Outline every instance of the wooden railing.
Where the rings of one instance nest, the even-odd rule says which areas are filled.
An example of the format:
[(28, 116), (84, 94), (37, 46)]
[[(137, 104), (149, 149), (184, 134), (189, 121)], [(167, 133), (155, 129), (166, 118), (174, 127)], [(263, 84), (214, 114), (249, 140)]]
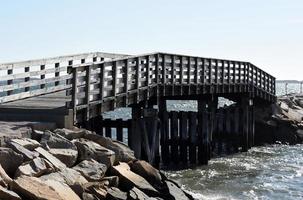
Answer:
[[(129, 56), (116, 54), (98, 53), (91, 53), (48, 59), (6, 64), (0, 64), (0, 103), (3, 103), (54, 92), (62, 90), (66, 90), (71, 99), (67, 106), (74, 110), (74, 123), (83, 120), (87, 120), (94, 116), (100, 115), (104, 111), (112, 110), (118, 107), (124, 107), (157, 96), (172, 96), (176, 95), (181, 96), (211, 93), (239, 93), (243, 92), (250, 93), (266, 101), (272, 101), (275, 97), (275, 78), (252, 64), (248, 62), (235, 61), (218, 59), (197, 57), (164, 53), (156, 53), (133, 56)], [(78, 112), (81, 112), (82, 119), (78, 118)], [(207, 85), (207, 90), (204, 90)]]
[(51, 58), (36, 60), (32, 60), (20, 62), (0, 64), (0, 103), (3, 103), (41, 95), (71, 88), (71, 86), (68, 81), (72, 78), (72, 75), (67, 73), (67, 68), (72, 65), (77, 64), (88, 62), (99, 62), (120, 57), (126, 56), (126, 55), (106, 53), (96, 52), (95, 53), (91, 53), (72, 55)]
[[(275, 94), (275, 78), (252, 64), (248, 62), (235, 61), (207, 58), (161, 53), (149, 54), (119, 58), (104, 62), (87, 63), (78, 65), (73, 65), (70, 69), (73, 79), (72, 83), (73, 87), (69, 92), (72, 97), (71, 105), (76, 113), (85, 109), (86, 113), (85, 119), (89, 119), (91, 115), (97, 115), (96, 110), (99, 114), (105, 111), (112, 110), (117, 107), (127, 106), (148, 99), (152, 96), (171, 95), (190, 95), (202, 93), (198, 88), (205, 85), (212, 86), (243, 86), (244, 90), (239, 92), (250, 92), (263, 93), (267, 100), (272, 101)], [(185, 91), (185, 87), (190, 88), (195, 85), (194, 89)], [(90, 109), (97, 105), (98, 109)], [(75, 118), (75, 122), (81, 120)], [(228, 93), (229, 91), (223, 91)]]

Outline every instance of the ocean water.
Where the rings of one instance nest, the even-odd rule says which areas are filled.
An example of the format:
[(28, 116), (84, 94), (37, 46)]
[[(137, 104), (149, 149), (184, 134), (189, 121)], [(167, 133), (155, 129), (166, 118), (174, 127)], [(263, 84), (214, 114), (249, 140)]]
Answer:
[[(195, 198), (200, 200), (239, 199), (239, 200), (246, 199), (271, 199), (275, 200), (294, 199), (303, 199), (303, 145), (299, 144), (294, 146), (284, 145), (272, 145), (261, 147), (254, 147), (245, 153), (239, 153), (223, 157), (210, 159), (209, 165), (184, 170), (174, 171), (165, 171), (166, 175), (177, 182)], [(300, 92), (300, 84), (288, 84), (288, 93), (296, 93)], [(285, 95), (285, 84), (277, 84), (277, 95)], [(187, 106), (191, 109), (195, 106), (185, 101), (180, 107), (185, 110)], [(178, 109), (179, 105), (176, 104), (173, 106)]]
[[(200, 200), (239, 199), (266, 199), (303, 199), (303, 145), (296, 145), (292, 146), (284, 145), (271, 145), (262, 147), (254, 147), (245, 153), (239, 153), (223, 157), (210, 159), (209, 165), (197, 167), (193, 169), (189, 169), (176, 171), (165, 171), (166, 175), (177, 182), (195, 198)], [(195, 101), (168, 101), (168, 110), (176, 110), (193, 111), (197, 110), (197, 105)], [(131, 109), (118, 109), (114, 112), (105, 113), (105, 117), (116, 118), (122, 118), (127, 119), (131, 117)], [(296, 93), (300, 92), (300, 84), (288, 84), (287, 93)], [(276, 84), (277, 95), (283, 95), (286, 93), (285, 88), (285, 84)], [(221, 99), (220, 103), (223, 104), (227, 103), (225, 99)]]

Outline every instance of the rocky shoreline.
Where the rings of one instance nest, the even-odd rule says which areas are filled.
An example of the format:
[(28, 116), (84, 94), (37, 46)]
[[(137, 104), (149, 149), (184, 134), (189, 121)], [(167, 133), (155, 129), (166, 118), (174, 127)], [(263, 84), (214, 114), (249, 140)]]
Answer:
[(273, 143), (294, 144), (303, 143), (303, 94), (290, 94), (283, 96), (279, 96), (276, 103), (272, 105), (259, 108), (255, 111), (256, 124), (255, 127), (256, 128), (255, 133), (255, 145), (262, 145), (267, 143), (271, 144)]
[(168, 179), (159, 171), (146, 162), (135, 158), (133, 151), (128, 148), (125, 144), (96, 134), (86, 130), (77, 129), (73, 130), (63, 129), (56, 129), (52, 131), (47, 130), (38, 124), (40, 130), (35, 129), (36, 125), (29, 127), (24, 124), (22, 126), (15, 124), (0, 123), (1, 140), (0, 155), (0, 200), (18, 200), (22, 199), (31, 200), (80, 200), (106, 199), (113, 200), (136, 199), (140, 200), (147, 199), (194, 199), (184, 191), (174, 182)]

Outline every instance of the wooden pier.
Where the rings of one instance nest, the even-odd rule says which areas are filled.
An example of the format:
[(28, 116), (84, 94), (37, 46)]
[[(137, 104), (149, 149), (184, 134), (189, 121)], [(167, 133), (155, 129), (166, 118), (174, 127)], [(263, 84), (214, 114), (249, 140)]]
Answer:
[[(249, 62), (235, 61), (165, 53), (154, 53), (135, 56), (97, 52), (90, 53), (14, 63), (0, 64), (0, 120), (23, 121), (29, 120), (54, 122), (63, 127), (79, 126), (87, 128), (108, 137), (112, 137), (111, 129), (115, 129), (116, 139), (126, 143), (134, 150), (138, 158), (143, 158), (157, 165), (161, 161), (165, 166), (172, 163), (185, 164), (206, 164), (214, 152), (218, 153), (242, 150), (246, 151), (253, 145), (254, 135), (254, 107), (275, 102), (275, 78)], [(196, 100), (198, 107), (197, 112), (167, 112), (166, 100)], [(102, 119), (102, 113), (123, 107), (132, 107), (132, 118), (126, 121), (121, 119), (115, 120)], [(235, 102), (233, 106), (218, 108), (218, 97), (223, 97)], [(123, 138), (125, 131), (127, 140)]]

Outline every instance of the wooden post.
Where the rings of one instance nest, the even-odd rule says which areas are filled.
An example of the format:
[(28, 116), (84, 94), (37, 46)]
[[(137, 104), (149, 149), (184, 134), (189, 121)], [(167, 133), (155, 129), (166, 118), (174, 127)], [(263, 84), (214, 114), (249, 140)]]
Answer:
[(209, 138), (207, 129), (208, 121), (207, 123), (206, 106), (206, 101), (204, 100), (198, 100), (198, 158), (199, 164), (206, 164), (208, 163), (209, 155)]
[(248, 150), (248, 133), (249, 113), (248, 114), (249, 108), (249, 101), (247, 97), (242, 97), (241, 101), (242, 117), (242, 131), (241, 129), (242, 135), (242, 151), (245, 152)]
[(131, 133), (129, 134), (129, 138), (130, 148), (134, 151), (136, 159), (141, 159), (141, 149), (142, 151), (141, 144), (141, 133), (140, 126), (139, 122), (142, 115), (142, 110), (141, 106), (137, 105), (134, 105), (132, 108), (132, 118), (131, 129)]
[(230, 108), (226, 108), (225, 111), (225, 130), (226, 138), (225, 136), (226, 146), (226, 150), (228, 154), (231, 153), (232, 143), (233, 138), (231, 136), (232, 132), (231, 134), (231, 110)]
[(181, 160), (184, 165), (187, 165), (188, 157), (187, 145), (188, 139), (187, 119), (187, 113), (183, 111), (181, 111), (179, 117), (180, 120), (179, 121), (180, 139), (180, 154)]
[(123, 129), (122, 125), (123, 121), (122, 119), (117, 119), (116, 122), (117, 123), (116, 134), (117, 140), (123, 142)]
[(189, 159), (191, 164), (196, 164), (196, 160), (197, 147), (196, 149), (197, 141), (197, 113), (195, 112), (189, 112)]
[(236, 107), (234, 109), (233, 117), (234, 121), (233, 126), (233, 143), (234, 151), (237, 152), (238, 152), (238, 150), (240, 143), (240, 138), (241, 136), (239, 132), (241, 131), (239, 131), (240, 123), (240, 110), (238, 105), (236, 105)]
[(171, 114), (171, 122), (170, 120), (171, 130), (170, 128), (171, 132), (171, 154), (172, 160), (176, 165), (179, 161), (179, 153), (178, 146), (179, 142), (178, 129), (178, 113), (174, 111), (172, 111)]
[(165, 99), (161, 98), (158, 106), (159, 110), (158, 113), (160, 118), (161, 132), (160, 138), (161, 152), (161, 156), (163, 164), (167, 166), (168, 165), (170, 161), (169, 142), (169, 118), (166, 106), (166, 101)]
[(225, 120), (224, 112), (223, 108), (219, 108), (217, 118), (218, 118), (217, 123), (218, 123), (217, 126), (218, 124), (217, 137), (218, 153), (219, 154), (223, 153), (222, 152), (223, 146), (224, 128), (224, 118)]

